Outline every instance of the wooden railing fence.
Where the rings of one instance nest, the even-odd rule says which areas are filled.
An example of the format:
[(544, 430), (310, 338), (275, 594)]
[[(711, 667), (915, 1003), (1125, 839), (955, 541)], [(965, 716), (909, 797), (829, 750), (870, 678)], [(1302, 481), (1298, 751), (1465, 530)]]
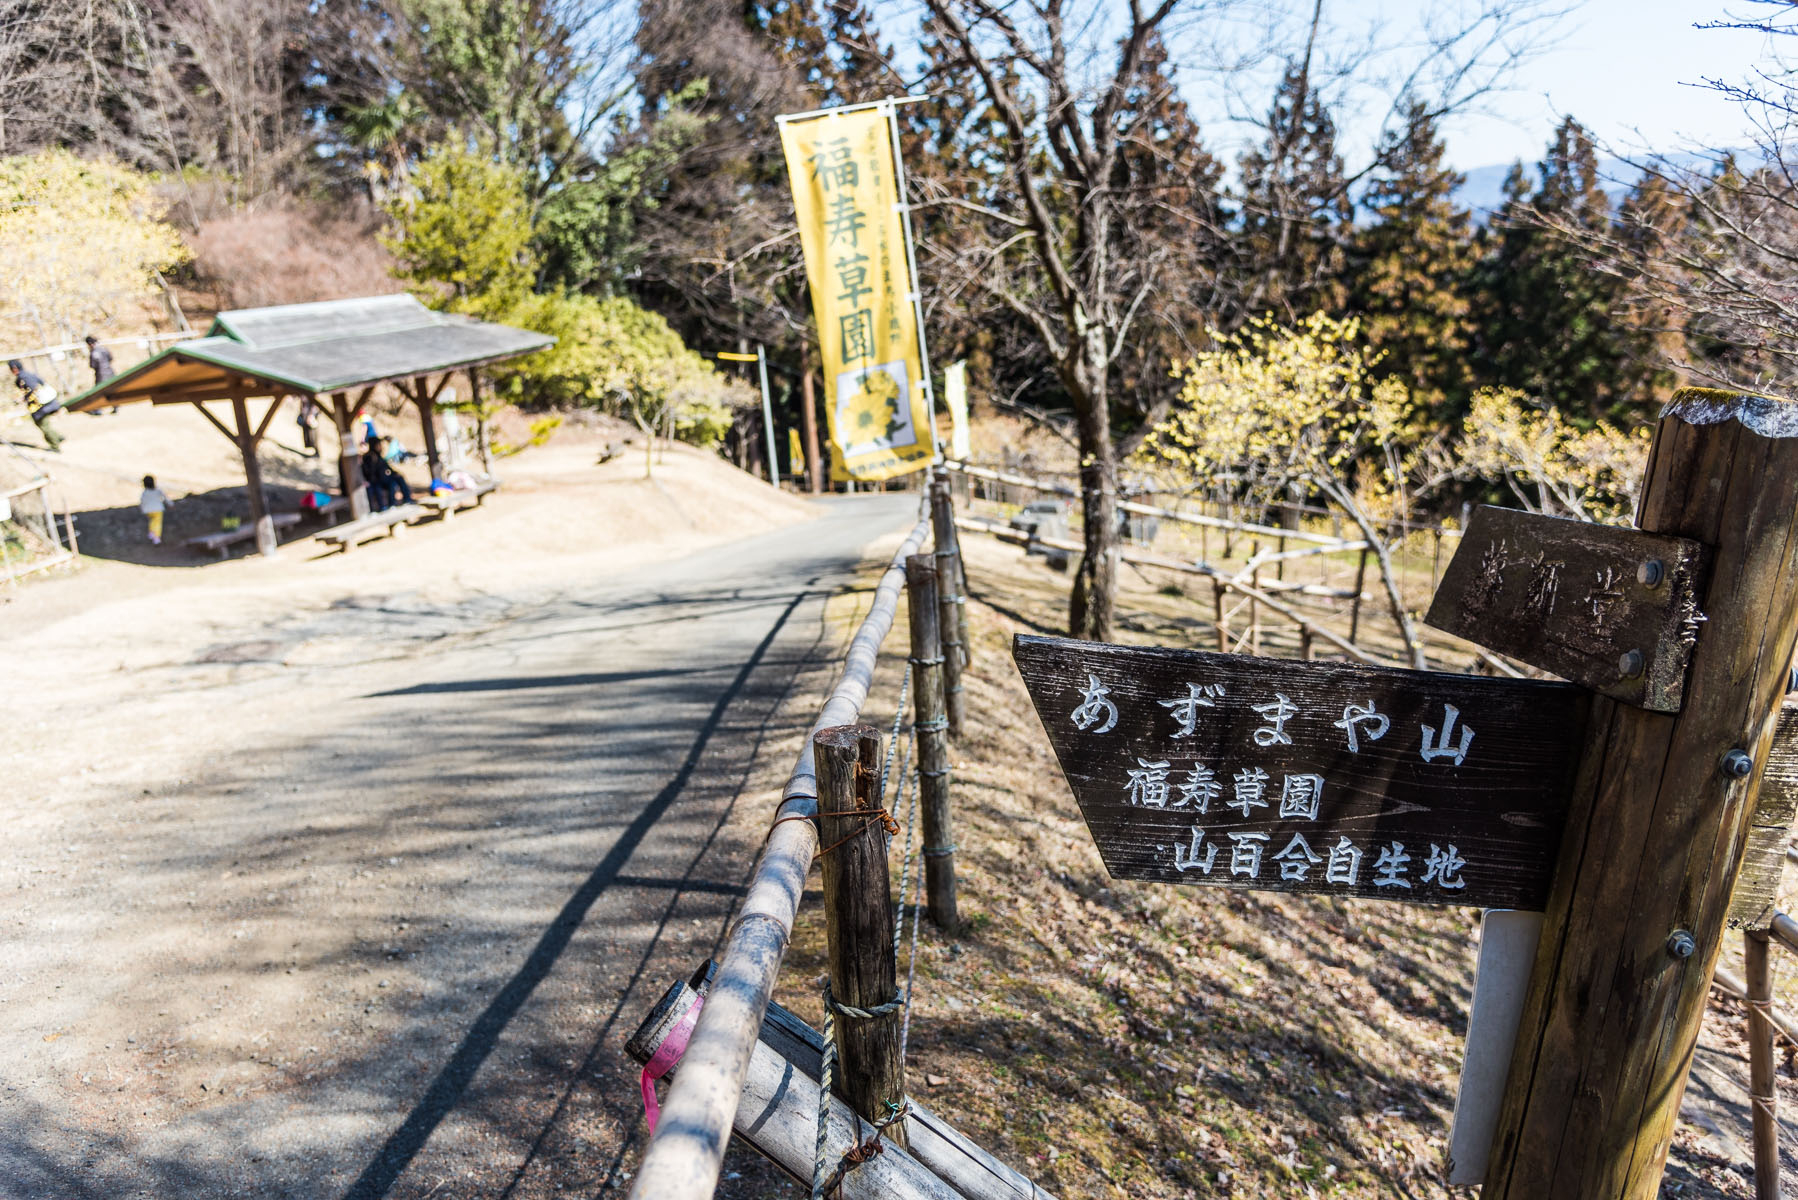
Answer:
[[(671, 1079), (630, 1196), (643, 1200), (701, 1200), (716, 1188), (726, 1145), (735, 1134), (817, 1195), (904, 1200), (1053, 1200), (1048, 1194), (957, 1132), (906, 1092), (904, 1053), (911, 987), (899, 985), (898, 954), (909, 902), (914, 946), (920, 912), (951, 935), (957, 930), (949, 748), (961, 719), (961, 670), (971, 659), (965, 612), (965, 577), (947, 479), (934, 477), (922, 516), (889, 564), (847, 654), (842, 673), (795, 764), (720, 960), (669, 988), (626, 1046), (643, 1065), (646, 1105), (653, 1105), (655, 1080)], [(822, 1035), (771, 1000), (811, 864), (822, 856), (829, 978)], [(890, 745), (878, 730), (858, 723), (902, 588), (909, 593), (910, 651)], [(890, 886), (888, 851), (902, 797), (915, 777), (896, 909)], [(900, 747), (907, 689), (916, 703), (909, 744)], [(919, 895), (909, 896), (915, 844)], [(934, 549), (921, 552), (934, 523)]]

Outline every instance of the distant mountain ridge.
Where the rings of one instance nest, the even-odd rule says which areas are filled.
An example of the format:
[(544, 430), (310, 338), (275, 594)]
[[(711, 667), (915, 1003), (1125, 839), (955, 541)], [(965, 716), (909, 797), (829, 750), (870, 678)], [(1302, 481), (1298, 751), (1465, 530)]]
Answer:
[[(1504, 182), (1512, 167), (1509, 163), (1480, 166), (1465, 171), (1463, 184), (1454, 192), (1455, 202), (1473, 211), (1475, 222), (1484, 224), (1504, 201)], [(1599, 159), (1599, 171), (1606, 194), (1615, 206), (1620, 203), (1639, 178), (1641, 172), (1625, 160), (1613, 156)], [(1669, 164), (1688, 169), (1703, 168), (1717, 156), (1686, 152), (1665, 156)], [(1527, 161), (1524, 166), (1526, 180), (1532, 192), (1540, 180), (1536, 165)], [(1738, 157), (1747, 157), (1738, 151)]]

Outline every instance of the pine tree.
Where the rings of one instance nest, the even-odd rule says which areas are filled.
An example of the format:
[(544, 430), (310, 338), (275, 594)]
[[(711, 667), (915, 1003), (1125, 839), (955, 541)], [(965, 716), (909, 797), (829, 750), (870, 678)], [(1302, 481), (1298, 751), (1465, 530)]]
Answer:
[(1627, 324), (1630, 346), (1647, 357), (1634, 364), (1632, 406), (1646, 414), (1666, 401), (1680, 380), (1672, 365), (1688, 361), (1689, 353), (1683, 313), (1669, 302), (1662, 290), (1647, 284), (1652, 277), (1678, 270), (1669, 263), (1674, 247), (1688, 229), (1690, 202), (1665, 176), (1651, 170), (1641, 177), (1625, 199), (1619, 211), (1617, 239), (1624, 257), (1616, 266), (1623, 270), (1625, 304), (1619, 316)]
[(1121, 199), (1119, 216), (1124, 232), (1120, 253), (1160, 262), (1156, 293), (1144, 300), (1150, 309), (1114, 365), (1119, 384), (1113, 420), (1126, 445), (1165, 409), (1178, 389), (1173, 378), (1174, 365), (1206, 348), (1206, 327), (1220, 323), (1221, 280), (1229, 267), (1228, 217), (1222, 201), (1223, 166), (1205, 147), (1199, 124), (1179, 90), (1166, 45), (1157, 32), (1146, 41), (1141, 64), (1121, 108), (1133, 130), (1119, 152), (1111, 184)]
[(1597, 270), (1577, 241), (1580, 231), (1604, 232), (1614, 221), (1610, 203), (1601, 186), (1594, 143), (1586, 130), (1570, 117), (1562, 123), (1538, 169), (1538, 187), (1526, 200), (1522, 195), (1520, 169), (1507, 182), (1507, 200), (1495, 216), (1489, 238), (1490, 251), (1477, 274), (1478, 367), (1484, 383), (1517, 387), (1579, 423), (1626, 419), (1641, 402), (1635, 387), (1647, 349), (1617, 317), (1624, 300), (1622, 281)]
[(874, 17), (861, 0), (827, 0), (825, 25), (827, 37), (834, 56), (835, 84), (829, 100), (834, 103), (853, 104), (875, 100), (901, 90), (888, 68), (893, 56), (890, 48), (883, 47)]
[(1336, 141), (1335, 122), (1311, 83), (1309, 59), (1286, 70), (1268, 116), (1266, 142), (1241, 157), (1241, 229), (1238, 241), (1237, 292), (1244, 315), (1270, 312), (1289, 322), (1314, 311), (1339, 313), (1345, 303), (1343, 246), (1352, 228), (1352, 206)]
[(1418, 405), (1445, 422), (1460, 414), (1472, 389), (1467, 359), (1472, 330), (1467, 285), (1478, 259), (1467, 211), (1454, 204), (1453, 195), (1463, 178), (1444, 164), (1445, 146), (1426, 106), (1414, 102), (1408, 109), (1404, 127), (1393, 134), (1380, 151), (1381, 167), (1361, 202), (1371, 221), (1357, 232), (1350, 253), (1349, 308), (1361, 318), (1364, 337), (1382, 356), (1377, 370), (1405, 381)]

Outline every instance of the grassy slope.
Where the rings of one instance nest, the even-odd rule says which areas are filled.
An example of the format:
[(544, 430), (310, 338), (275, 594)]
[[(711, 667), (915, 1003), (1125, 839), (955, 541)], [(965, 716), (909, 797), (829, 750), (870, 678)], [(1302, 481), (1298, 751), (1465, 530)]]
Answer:
[[(1476, 915), (1467, 910), (1133, 884), (1108, 878), (1009, 659), (1010, 635), (1033, 624), (1054, 632), (1062, 618), (1066, 581), (983, 537), (966, 538), (974, 590), (990, 603), (970, 604), (976, 665), (967, 683), (972, 730), (955, 750), (958, 869), (965, 934), (953, 941), (926, 929), (920, 948), (908, 1078), (914, 1091), (987, 1146), (1063, 1197), (1444, 1196), (1442, 1162), (1472, 984)], [(780, 999), (817, 1022), (814, 979), (823, 971), (823, 922), (815, 892), (803, 908)], [(1128, 580), (1136, 641), (1183, 641), (1173, 610), (1195, 607), (1144, 579)], [(1745, 1181), (1718, 1161), (1685, 1154), (1667, 1194), (1747, 1196)], [(895, 637), (867, 719), (890, 722), (903, 641)]]

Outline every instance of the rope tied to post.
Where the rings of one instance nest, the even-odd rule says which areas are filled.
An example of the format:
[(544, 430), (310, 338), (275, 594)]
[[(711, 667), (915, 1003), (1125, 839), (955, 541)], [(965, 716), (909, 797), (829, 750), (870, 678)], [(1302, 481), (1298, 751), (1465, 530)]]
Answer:
[(819, 859), (878, 826), (889, 836), (896, 836), (900, 831), (900, 825), (884, 806), (875, 808), (844, 810), (831, 814), (836, 817), (849, 817), (864, 816), (870, 818), (848, 834), (829, 845), (822, 848), (814, 855), (814, 860)]
[(837, 1057), (836, 1018), (840, 1016), (856, 1019), (870, 1019), (898, 1012), (906, 1007), (906, 996), (897, 992), (892, 1000), (868, 1009), (836, 1002), (827, 976), (820, 982), (824, 1009), (823, 1048), (821, 1063), (816, 1147), (811, 1199), (818, 1200), (837, 1186), (848, 1169), (881, 1154), (884, 1130), (909, 1112), (909, 1101), (887, 1102), (890, 1115), (874, 1125), (874, 1137), (849, 1149), (843, 1157), (844, 1163), (827, 1178), (824, 1170), (828, 1155), (828, 1137), (831, 1094)]

